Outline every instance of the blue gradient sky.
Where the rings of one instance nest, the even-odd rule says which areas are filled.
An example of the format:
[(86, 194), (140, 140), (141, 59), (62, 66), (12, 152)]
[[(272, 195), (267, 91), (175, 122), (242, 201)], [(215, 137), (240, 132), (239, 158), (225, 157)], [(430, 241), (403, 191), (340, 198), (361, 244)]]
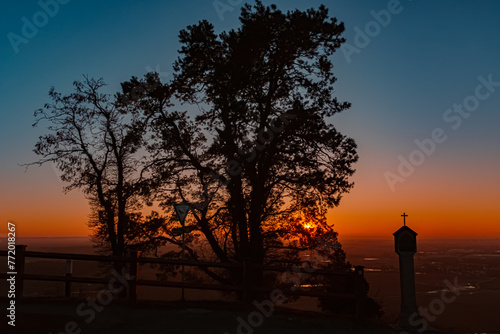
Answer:
[[(358, 142), (360, 158), (354, 179), (356, 186), (344, 199), (339, 208), (331, 211), (330, 217), (340, 234), (361, 235), (389, 235), (401, 225), (400, 216), (403, 210), (410, 214), (409, 224), (422, 234), (431, 236), (484, 235), (500, 235), (500, 214), (497, 209), (500, 196), (500, 130), (500, 87), (478, 106), (456, 131), (442, 119), (446, 110), (475, 92), (479, 76), (492, 75), (493, 81), (500, 81), (500, 1), (400, 1), (400, 9), (360, 53), (352, 55), (350, 63), (340, 50), (334, 58), (338, 97), (353, 104), (350, 110), (331, 119), (341, 131), (353, 137)], [(69, 93), (72, 81), (81, 79), (83, 74), (105, 78), (111, 93), (132, 75), (141, 76), (151, 69), (171, 73), (171, 65), (177, 56), (179, 30), (206, 18), (220, 31), (238, 26), (239, 5), (224, 13), (221, 21), (212, 1), (72, 1), (61, 7), (27, 44), (19, 44), (19, 53), (15, 52), (8, 38), (10, 32), (21, 35), (22, 17), (32, 21), (33, 15), (42, 10), (37, 1), (1, 2), (0, 7), (3, 17), (0, 23), (1, 46), (0, 57), (1, 88), (0, 161), (0, 221), (16, 220), (23, 235), (85, 235), (88, 207), (81, 193), (61, 194), (62, 185), (51, 166), (26, 170), (18, 164), (36, 160), (32, 150), (38, 136), (44, 131), (42, 127), (32, 128), (34, 111), (48, 101), (48, 91), (51, 86)], [(374, 19), (370, 12), (386, 9), (389, 1), (265, 1), (265, 5), (275, 3), (282, 9), (304, 9), (324, 3), (333, 15), (346, 24), (346, 41), (354, 47), (355, 27), (365, 30), (365, 25)], [(392, 192), (383, 173), (397, 171), (400, 155), (407, 158), (416, 147), (414, 140), (429, 138), (434, 128), (443, 128), (448, 137), (405, 182), (396, 184)], [(168, 80), (168, 74), (162, 72), (162, 79)]]

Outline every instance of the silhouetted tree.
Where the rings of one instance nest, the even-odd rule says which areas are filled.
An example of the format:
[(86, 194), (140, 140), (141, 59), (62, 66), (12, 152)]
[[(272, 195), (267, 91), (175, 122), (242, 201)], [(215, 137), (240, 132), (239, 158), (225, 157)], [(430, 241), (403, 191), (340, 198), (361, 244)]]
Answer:
[(143, 139), (145, 124), (142, 120), (116, 106), (112, 97), (99, 91), (104, 85), (102, 80), (86, 79), (82, 82), (74, 82), (74, 93), (64, 96), (51, 88), (49, 95), (53, 101), (35, 112), (36, 121), (35, 126), (41, 122), (48, 122), (49, 133), (39, 137), (33, 152), (42, 157), (35, 164), (54, 163), (61, 173), (60, 178), (68, 184), (63, 190), (81, 189), (89, 201), (92, 211), (89, 224), (94, 233), (94, 239), (103, 251), (107, 251), (116, 256), (126, 255), (126, 248), (133, 246), (142, 250), (152, 246), (144, 238), (155, 234), (158, 226), (164, 223), (156, 212), (149, 217), (142, 217), (139, 193), (145, 181), (146, 169), (145, 161), (139, 157), (139, 151), (143, 145)]
[[(338, 101), (334, 94), (335, 77), (332, 72), (333, 65), (330, 57), (343, 43), (344, 25), (328, 15), (328, 10), (323, 6), (305, 11), (296, 10), (284, 13), (274, 6), (266, 7), (258, 0), (254, 6), (244, 5), (240, 17), (241, 25), (238, 29), (216, 34), (211, 23), (202, 21), (180, 32), (180, 56), (174, 65), (176, 72), (173, 81), (166, 86), (150, 75), (141, 80), (134, 78), (122, 85), (121, 99), (131, 106), (132, 110), (152, 119), (152, 130), (155, 136), (149, 147), (158, 162), (156, 171), (157, 181), (164, 174), (176, 173), (177, 181), (156, 189), (167, 207), (182, 198), (197, 203), (193, 218), (215, 257), (222, 261), (243, 262), (246, 258), (257, 265), (282, 257), (286, 251), (283, 244), (295, 224), (304, 223), (311, 217), (324, 218), (327, 209), (338, 205), (342, 195), (350, 190), (353, 185), (349, 180), (354, 171), (352, 166), (357, 160), (355, 141), (338, 132), (328, 118), (348, 108), (351, 104)], [(200, 112), (192, 119), (175, 104), (180, 102), (198, 107)], [(195, 258), (209, 254), (188, 247), (191, 256)], [(318, 219), (317, 224), (326, 224), (326, 219)]]

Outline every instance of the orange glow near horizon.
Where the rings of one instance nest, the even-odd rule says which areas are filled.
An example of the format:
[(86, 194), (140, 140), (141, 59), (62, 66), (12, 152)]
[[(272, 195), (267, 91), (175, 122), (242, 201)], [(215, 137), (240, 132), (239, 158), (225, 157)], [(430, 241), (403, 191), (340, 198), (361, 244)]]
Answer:
[[(376, 198), (371, 201), (361, 200), (354, 194), (345, 197), (338, 208), (330, 210), (327, 216), (328, 221), (341, 236), (390, 236), (403, 224), (403, 220), (400, 216), (404, 211), (408, 214), (407, 225), (416, 231), (422, 237), (465, 237), (469, 236), (482, 237), (500, 237), (500, 226), (494, 203), (479, 203), (475, 208), (465, 207), (462, 203), (446, 202), (441, 204), (430, 199), (425, 203), (406, 204), (404, 200), (394, 199), (390, 208), (384, 206)], [(2, 221), (12, 221), (16, 223), (18, 236), (31, 237), (57, 237), (86, 236), (90, 234), (87, 224), (87, 219), (89, 212), (88, 204), (80, 194), (66, 195), (59, 194), (56, 201), (47, 200), (29, 208), (18, 205), (11, 206), (9, 211), (18, 211), (17, 215), (9, 217), (3, 216)], [(303, 225), (308, 229), (314, 227), (309, 222)], [(6, 233), (6, 224), (0, 229), (0, 233)]]
[(440, 185), (440, 180), (436, 181), (435, 188), (429, 188), (428, 184), (419, 183), (419, 179), (411, 180), (410, 187), (391, 193), (384, 184), (370, 187), (376, 191), (370, 192), (354, 191), (342, 199), (340, 206), (329, 211), (328, 220), (340, 235), (377, 236), (389, 236), (404, 224), (401, 215), (405, 212), (409, 215), (406, 219), (407, 226), (413, 229), (422, 237), (442, 238), (465, 237), (500, 237), (500, 214), (497, 208), (498, 191), (495, 187), (494, 182), (480, 194), (470, 194), (465, 183)]
[[(329, 223), (334, 225), (334, 230), (338, 232), (340, 237), (345, 236), (390, 236), (403, 224), (403, 220), (400, 216), (405, 210), (408, 215), (406, 224), (416, 231), (420, 237), (444, 238), (463, 237), (500, 237), (500, 229), (497, 218), (492, 214), (479, 210), (470, 212), (466, 210), (450, 206), (444, 213), (438, 211), (431, 205), (424, 211), (420, 208), (398, 205), (401, 209), (388, 212), (377, 206), (376, 202), (359, 210), (355, 201), (346, 201), (337, 208), (330, 210), (327, 216)], [(25, 210), (14, 219), (10, 220), (17, 224), (17, 236), (22, 237), (62, 237), (85, 236), (89, 235), (90, 231), (87, 226), (87, 219), (89, 211), (86, 201), (83, 199), (66, 204), (60, 209), (40, 215), (32, 211)], [(313, 227), (311, 223), (307, 223), (303, 225), (307, 230)], [(6, 227), (1, 227), (0, 233), (6, 233)]]
[[(352, 191), (343, 197), (339, 207), (329, 210), (327, 216), (328, 222), (333, 225), (340, 238), (344, 236), (390, 236), (403, 225), (402, 212), (408, 213), (407, 225), (418, 233), (420, 237), (438, 238), (471, 237), (500, 237), (500, 213), (497, 208), (500, 195), (500, 181), (492, 175), (470, 175), (457, 183), (457, 173), (423, 172), (413, 176), (394, 192), (389, 190), (380, 170), (359, 169), (353, 180), (357, 183)], [(17, 223), (17, 237), (59, 237), (88, 236), (90, 232), (87, 226), (87, 221), (90, 210), (82, 193), (73, 191), (65, 195), (61, 192), (62, 184), (51, 169), (34, 169), (27, 173), (21, 172), (19, 181), (13, 178), (11, 187), (0, 196), (2, 205), (0, 234), (6, 234), (7, 220)], [(312, 228), (311, 223), (305, 223), (304, 228)], [(146, 207), (144, 211), (149, 215), (151, 208)]]
[[(407, 219), (407, 225), (417, 232), (422, 237), (442, 238), (465, 237), (500, 237), (500, 230), (497, 221), (492, 216), (457, 213), (444, 217), (437, 215), (433, 212), (416, 212), (405, 209), (409, 215)], [(87, 220), (88, 210), (83, 209), (61, 213), (57, 216), (42, 217), (28, 213), (21, 215), (18, 219), (8, 220), (16, 223), (16, 229), (18, 237), (62, 237), (87, 236), (91, 233), (87, 226)], [(334, 229), (341, 236), (389, 236), (404, 224), (400, 216), (404, 210), (389, 212), (367, 213), (352, 211), (345, 208), (333, 210), (327, 217), (330, 224), (334, 224)], [(0, 230), (2, 234), (6, 233), (6, 222)], [(303, 225), (307, 230), (313, 227), (308, 223)], [(473, 222), (477, 220), (481, 220), (481, 225)], [(481, 229), (474, 229), (480, 225)]]

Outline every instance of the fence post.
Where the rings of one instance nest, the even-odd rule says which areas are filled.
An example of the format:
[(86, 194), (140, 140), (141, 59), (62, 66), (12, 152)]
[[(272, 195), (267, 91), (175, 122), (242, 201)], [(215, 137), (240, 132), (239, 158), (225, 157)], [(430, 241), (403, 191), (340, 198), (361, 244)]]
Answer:
[(73, 263), (71, 259), (67, 259), (66, 262), (66, 276), (67, 280), (65, 282), (65, 296), (66, 298), (70, 298), (71, 296), (71, 289), (72, 283), (68, 279), (72, 277), (73, 265)]
[(360, 319), (364, 318), (365, 314), (365, 309), (364, 311), (365, 305), (364, 272), (364, 266), (360, 265), (354, 267), (356, 276), (355, 279), (355, 287), (356, 309), (356, 319)]
[(24, 283), (25, 258), (25, 254), (27, 245), (16, 245), (15, 250), (15, 256), (16, 288), (16, 292), (15, 296), (17, 300), (23, 297)]
[(128, 281), (129, 279), (128, 285), (129, 283), (129, 301), (133, 303), (137, 302), (137, 296), (138, 264), (138, 259), (140, 252), (135, 250), (133, 250), (132, 252), (131, 250), (130, 267), (129, 274)]

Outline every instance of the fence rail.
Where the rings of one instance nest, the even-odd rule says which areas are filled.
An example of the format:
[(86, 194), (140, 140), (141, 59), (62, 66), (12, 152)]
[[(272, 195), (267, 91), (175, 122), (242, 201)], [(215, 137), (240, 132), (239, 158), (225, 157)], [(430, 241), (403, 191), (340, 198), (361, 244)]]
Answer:
[[(241, 270), (243, 277), (243, 282), (248, 282), (246, 276), (250, 267), (247, 263), (241, 264), (168, 259), (140, 257), (137, 251), (130, 256), (125, 257), (79, 254), (44, 252), (26, 251), (26, 245), (16, 245), (16, 298), (23, 298), (24, 280), (65, 282), (65, 297), (71, 297), (71, 283), (108, 284), (110, 278), (86, 277), (73, 276), (73, 261), (86, 261), (119, 263), (129, 268), (127, 273), (128, 291), (128, 299), (134, 303), (137, 299), (137, 286), (163, 287), (240, 292), (243, 302), (249, 291), (268, 293), (273, 289), (252, 286), (248, 283), (239, 285), (202, 283), (196, 282), (180, 282), (139, 279), (139, 264), (161, 264), (187, 266), (201, 268), (217, 268)], [(365, 299), (363, 266), (356, 266), (354, 271), (343, 271), (316, 269), (303, 272), (312, 275), (329, 275), (342, 277), (354, 280), (354, 293), (329, 293), (299, 289), (285, 292), (287, 295), (311, 297), (323, 297), (327, 296), (332, 298), (354, 300), (356, 304), (356, 318), (363, 317)], [(31, 274), (25, 274), (25, 258), (57, 259), (66, 260), (66, 276)], [(260, 265), (252, 265), (251, 268), (266, 271), (300, 273), (300, 268), (296, 267)], [(0, 251), (0, 256), (8, 256), (8, 251)], [(0, 278), (10, 278), (7, 274), (0, 273)]]

